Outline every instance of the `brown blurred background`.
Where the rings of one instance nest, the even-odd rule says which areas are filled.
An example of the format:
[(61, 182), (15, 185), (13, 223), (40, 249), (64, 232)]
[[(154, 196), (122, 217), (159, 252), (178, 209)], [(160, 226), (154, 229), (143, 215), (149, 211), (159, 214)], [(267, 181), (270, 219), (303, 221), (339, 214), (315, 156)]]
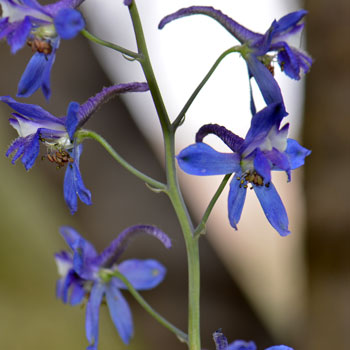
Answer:
[[(80, 203), (78, 213), (71, 217), (64, 202), (62, 189), (64, 170), (57, 170), (48, 162), (38, 160), (32, 170), (27, 173), (19, 161), (14, 167), (4, 155), (0, 157), (1, 169), (0, 196), (0, 341), (2, 349), (84, 349), (87, 345), (84, 330), (84, 308), (65, 306), (53, 295), (57, 276), (53, 253), (66, 248), (57, 230), (62, 225), (72, 225), (101, 250), (125, 227), (138, 223), (156, 224), (170, 235), (173, 241), (173, 248), (168, 251), (150, 237), (141, 238), (130, 246), (123, 257), (156, 258), (168, 267), (167, 278), (157, 289), (142, 293), (152, 306), (181, 329), (186, 329), (187, 275), (183, 240), (176, 219), (166, 196), (149, 191), (139, 180), (130, 175), (110, 158), (97, 144), (87, 140), (81, 160), (81, 169), (85, 184), (92, 191), (93, 206), (88, 207)], [(349, 246), (350, 222), (349, 188), (346, 182), (350, 175), (350, 146), (348, 109), (350, 93), (349, 59), (350, 5), (346, 0), (326, 1), (308, 1), (304, 5), (310, 13), (307, 24), (308, 50), (316, 60), (307, 78), (304, 135), (303, 144), (314, 151), (305, 168), (305, 190), (307, 205), (307, 256), (309, 294), (306, 326), (303, 333), (288, 341), (288, 345), (303, 350), (350, 349), (350, 266)], [(276, 343), (256, 315), (204, 237), (201, 242), (202, 291), (201, 297), (203, 348), (214, 349), (210, 334), (221, 326), (230, 338), (254, 339), (261, 349)], [(52, 98), (48, 104), (39, 92), (26, 101), (41, 105), (55, 115), (64, 115), (70, 100), (82, 102), (105, 86), (111, 84), (100, 68), (85, 40), (80, 37), (75, 40), (62, 42), (52, 73)], [(163, 171), (120, 100), (116, 99), (103, 107), (89, 123), (88, 127), (100, 133), (124, 156), (135, 166), (158, 179), (164, 179)], [(129, 349), (185, 349), (171, 333), (157, 324), (125, 292), (134, 315), (135, 334)], [(31, 53), (27, 47), (14, 56), (9, 53), (8, 46), (2, 41), (0, 60), (1, 72), (0, 95), (15, 96), (17, 84)], [(102, 308), (99, 349), (125, 349), (113, 327), (106, 311)], [(0, 106), (0, 144), (3, 155), (16, 134), (7, 121), (10, 111), (6, 106)]]

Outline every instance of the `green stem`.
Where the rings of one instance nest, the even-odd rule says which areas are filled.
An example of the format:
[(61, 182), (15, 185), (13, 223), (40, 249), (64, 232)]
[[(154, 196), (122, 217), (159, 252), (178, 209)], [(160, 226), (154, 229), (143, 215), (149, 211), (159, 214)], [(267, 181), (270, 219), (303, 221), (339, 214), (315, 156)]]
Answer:
[(139, 304), (152, 316), (160, 323), (176, 335), (180, 340), (181, 341), (187, 343), (188, 341), (188, 335), (173, 325), (169, 322), (162, 316), (153, 309), (135, 289), (125, 276), (118, 271), (113, 271), (112, 275), (116, 277), (122, 281), (125, 284), (129, 291)]
[(209, 79), (216, 69), (222, 60), (229, 54), (235, 52), (240, 52), (242, 48), (242, 46), (236, 46), (227, 50), (221, 54), (209, 71), (194, 91), (175, 120), (174, 119), (173, 125), (175, 129), (181, 124), (186, 113), (189, 108), (200, 91)]
[(140, 60), (141, 56), (137, 53), (127, 49), (120, 46), (107, 41), (105, 41), (95, 36), (89, 32), (85, 29), (81, 30), (81, 34), (89, 40), (100, 45), (110, 48), (132, 58), (136, 60)]
[(141, 172), (135, 168), (122, 158), (112, 147), (103, 137), (93, 131), (87, 130), (82, 129), (77, 132), (76, 136), (79, 143), (88, 138), (93, 139), (102, 145), (113, 158), (118, 162), (126, 169), (133, 174), (145, 182), (150, 186), (159, 190), (166, 191), (166, 186), (162, 183), (157, 181)]
[(226, 174), (221, 183), (210, 202), (200, 222), (194, 232), (195, 237), (196, 237), (204, 233), (206, 224), (210, 214), (219, 197), (220, 196), (228, 181), (232, 174)]
[(139, 52), (143, 57), (140, 61), (151, 92), (155, 107), (157, 111), (163, 133), (165, 152), (165, 156), (167, 180), (167, 193), (172, 203), (180, 224), (184, 237), (186, 246), (188, 262), (189, 295), (188, 302), (189, 311), (188, 312), (188, 345), (190, 350), (200, 350), (200, 279), (198, 239), (193, 236), (193, 226), (181, 193), (178, 183), (175, 164), (175, 154), (174, 137), (175, 129), (171, 124), (153, 71), (148, 52), (138, 11), (134, 0), (132, 1), (129, 10), (133, 25)]

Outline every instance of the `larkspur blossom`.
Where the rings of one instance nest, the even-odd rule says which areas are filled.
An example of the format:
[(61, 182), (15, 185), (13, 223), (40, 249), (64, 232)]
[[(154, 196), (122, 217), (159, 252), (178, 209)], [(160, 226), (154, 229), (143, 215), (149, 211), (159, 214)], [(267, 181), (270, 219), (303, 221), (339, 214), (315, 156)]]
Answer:
[(92, 244), (80, 236), (72, 227), (62, 227), (60, 232), (73, 253), (64, 251), (55, 255), (55, 258), (61, 278), (57, 281), (56, 294), (64, 303), (75, 305), (83, 302), (84, 297), (88, 298), (86, 310), (86, 336), (90, 344), (88, 349), (96, 350), (98, 345), (99, 321), (99, 308), (105, 297), (111, 318), (123, 342), (128, 344), (133, 333), (133, 323), (130, 309), (120, 290), (126, 288), (125, 284), (119, 279), (113, 276), (113, 272), (117, 270), (124, 275), (136, 290), (146, 290), (154, 288), (163, 281), (166, 271), (165, 267), (154, 259), (142, 260), (132, 259), (116, 264), (120, 256), (124, 251), (129, 241), (136, 235), (144, 233), (153, 236), (161, 241), (166, 248), (171, 248), (171, 241), (166, 234), (154, 226), (138, 225), (125, 229), (102, 253), (98, 254)]
[[(231, 181), (228, 202), (228, 214), (231, 226), (236, 229), (240, 219), (246, 195), (246, 190), (250, 184), (257, 196), (269, 223), (283, 236), (289, 234), (287, 213), (279, 196), (271, 180), (271, 170), (286, 171), (289, 182), (291, 178), (291, 170), (299, 167), (304, 164), (304, 160), (311, 152), (299, 145), (297, 141), (287, 138), (289, 124), (285, 124), (280, 130), (280, 123), (287, 114), (282, 104), (271, 104), (253, 116), (250, 127), (244, 140), (223, 127), (213, 124), (205, 125), (197, 132), (195, 144), (189, 146), (180, 152), (177, 158), (180, 168), (187, 173), (202, 176), (236, 173)], [(216, 134), (234, 153), (220, 153), (201, 141), (207, 134)]]
[[(221, 329), (220, 329), (213, 333), (213, 338), (216, 346), (216, 350), (257, 350), (256, 344), (252, 341), (247, 342), (242, 340), (237, 340), (229, 344), (228, 343), (227, 339), (224, 334), (223, 334)], [(274, 346), (266, 348), (265, 350), (293, 350), (293, 349), (287, 346), (283, 345), (276, 345), (278, 346)]]
[[(270, 27), (265, 34), (260, 34), (249, 30), (218, 10), (211, 7), (201, 6), (194, 6), (178, 10), (178, 11), (163, 18), (159, 25), (160, 30), (168, 23), (179, 18), (196, 14), (201, 14), (206, 15), (216, 20), (243, 45), (240, 51), (248, 66), (249, 78), (254, 77), (258, 85), (266, 104), (282, 102), (282, 97), (280, 89), (273, 76), (273, 68), (272, 64), (277, 54), (277, 61), (281, 68), (289, 77), (299, 80), (302, 72), (307, 73), (312, 63), (311, 57), (300, 49), (290, 45), (291, 41), (300, 34), (305, 24), (299, 23), (308, 12), (304, 10), (293, 12), (272, 23)], [(251, 99), (251, 104), (252, 114), (256, 113), (255, 107), (253, 99)], [(275, 54), (270, 55), (271, 52)]]
[(121, 93), (132, 92), (140, 92), (147, 91), (148, 87), (147, 83), (128, 83), (124, 84), (115, 85), (105, 88), (94, 96), (81, 105), (76, 102), (71, 102), (68, 107), (66, 116), (62, 117), (56, 117), (37, 105), (27, 104), (18, 102), (8, 96), (0, 97), (0, 101), (5, 103), (15, 110), (13, 117), (9, 119), (10, 125), (18, 131), (19, 137), (13, 141), (6, 153), (7, 158), (14, 153), (12, 164), (22, 156), (21, 160), (27, 171), (33, 166), (38, 156), (41, 142), (47, 147), (47, 158), (54, 163), (60, 168), (67, 164), (64, 182), (64, 198), (72, 214), (76, 213), (78, 204), (77, 197), (85, 204), (91, 205), (91, 193), (85, 186), (82, 180), (79, 168), (79, 160), (82, 150), (82, 144), (78, 144), (74, 138), (75, 131), (82, 127), (99, 107), (109, 99)]
[(46, 99), (49, 99), (51, 93), (50, 84), (50, 75), (60, 41), (60, 39), (72, 39), (84, 28), (85, 22), (80, 12), (75, 9), (84, 0), (62, 0), (50, 5), (42, 6), (35, 0), (0, 0), (2, 15), (0, 22), (0, 39), (6, 38), (13, 54), (15, 53), (27, 43), (30, 45), (35, 53), (30, 60), (22, 76), (18, 86), (17, 97), (27, 97), (33, 94), (37, 89), (41, 88)]

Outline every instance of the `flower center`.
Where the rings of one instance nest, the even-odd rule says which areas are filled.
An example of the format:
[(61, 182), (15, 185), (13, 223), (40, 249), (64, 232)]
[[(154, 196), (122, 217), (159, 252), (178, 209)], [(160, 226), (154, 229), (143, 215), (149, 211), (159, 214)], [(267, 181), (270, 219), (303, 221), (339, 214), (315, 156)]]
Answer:
[(247, 188), (249, 183), (251, 185), (250, 189), (253, 189), (254, 186), (258, 186), (260, 187), (264, 186), (268, 188), (270, 186), (270, 182), (264, 183), (264, 178), (260, 175), (254, 170), (255, 171), (249, 171), (244, 173), (240, 176), (236, 176), (236, 180), (241, 182), (240, 183), (239, 187), (242, 188)]

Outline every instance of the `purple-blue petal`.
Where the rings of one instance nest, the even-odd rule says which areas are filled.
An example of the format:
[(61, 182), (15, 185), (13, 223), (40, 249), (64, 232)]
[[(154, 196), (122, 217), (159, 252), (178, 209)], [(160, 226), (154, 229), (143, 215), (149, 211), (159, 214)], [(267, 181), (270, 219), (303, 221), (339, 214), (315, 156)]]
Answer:
[(269, 105), (257, 113), (252, 117), (250, 129), (249, 129), (245, 139), (240, 150), (240, 153), (245, 153), (245, 156), (247, 156), (258, 147), (266, 138), (273, 126), (276, 126), (278, 130), (281, 121), (287, 114), (284, 107), (282, 103), (269, 104)]
[(275, 103), (283, 103), (283, 100), (280, 88), (276, 81), (271, 73), (264, 64), (259, 61), (256, 56), (252, 54), (248, 54), (245, 58), (247, 63), (250, 76), (253, 76), (256, 82), (267, 105)]
[(7, 34), (7, 41), (8, 43), (11, 47), (11, 53), (14, 54), (21, 48), (25, 45), (28, 36), (32, 27), (31, 20), (27, 17), (26, 17), (21, 21), (17, 21), (19, 22), (12, 23), (12, 28), (11, 32)]
[(290, 166), (292, 170), (304, 165), (305, 159), (305, 157), (310, 155), (311, 151), (301, 146), (296, 140), (292, 139), (287, 139), (287, 147), (285, 151), (285, 153), (288, 157), (289, 158)]
[(83, 240), (84, 242), (84, 253), (87, 258), (91, 259), (97, 256), (97, 253), (94, 247), (90, 242), (86, 240), (74, 229), (68, 226), (62, 226), (59, 231), (62, 236), (69, 247), (74, 251), (74, 248), (79, 240)]
[(54, 18), (54, 24), (58, 34), (62, 39), (71, 39), (75, 37), (85, 26), (85, 22), (80, 12), (74, 9), (70, 8), (62, 8), (57, 14)]
[(28, 171), (34, 164), (37, 157), (39, 153), (40, 147), (40, 140), (39, 142), (40, 134), (40, 129), (38, 129), (38, 131), (33, 135), (29, 135), (26, 139), (30, 140), (29, 141), (24, 150), (23, 155), (21, 160), (24, 165), (26, 170)]
[(70, 210), (71, 214), (73, 214), (77, 211), (78, 203), (77, 198), (79, 197), (82, 202), (88, 205), (92, 205), (91, 198), (91, 193), (85, 186), (82, 179), (79, 168), (79, 161), (80, 155), (82, 151), (82, 144), (74, 147), (73, 156), (74, 162), (67, 165), (64, 181), (64, 197), (67, 204)]
[(129, 6), (132, 4), (132, 0), (124, 0), (124, 5)]
[(305, 10), (300, 10), (288, 14), (284, 16), (276, 22), (276, 25), (275, 25), (273, 34), (276, 35), (283, 33), (289, 29), (293, 29), (301, 20), (307, 13), (307, 11)]
[(180, 152), (177, 158), (180, 168), (185, 172), (189, 174), (202, 176), (227, 174), (239, 171), (240, 169), (240, 157), (238, 153), (222, 153), (218, 152), (208, 145), (200, 142), (189, 146)]
[(282, 236), (287, 236), (290, 232), (288, 228), (289, 223), (287, 214), (283, 204), (273, 184), (270, 182), (269, 187), (263, 186), (254, 186), (254, 190), (256, 194), (264, 212), (266, 217), (270, 223), (278, 232)]
[(50, 83), (51, 73), (52, 67), (55, 61), (56, 55), (56, 51), (58, 47), (59, 43), (59, 40), (56, 40), (54, 44), (53, 42), (52, 49), (52, 53), (49, 55), (47, 55), (47, 62), (42, 76), (41, 89), (47, 101), (49, 99), (51, 95), (51, 90)]
[(246, 195), (246, 189), (237, 178), (238, 173), (231, 181), (229, 193), (228, 198), (228, 214), (230, 223), (233, 228), (237, 230), (237, 225), (240, 219), (244, 204)]
[(52, 56), (54, 54), (47, 55), (38, 52), (33, 55), (28, 64), (23, 74), (18, 85), (18, 89), (17, 96), (20, 97), (28, 97), (32, 95), (35, 91), (41, 87), (45, 70), (48, 63), (48, 56)]
[(69, 107), (68, 105), (67, 115), (65, 123), (66, 128), (69, 136), (72, 141), (75, 132), (78, 125), (78, 112), (80, 107), (79, 103), (75, 102), (70, 102)]
[(120, 291), (113, 285), (113, 278), (109, 284), (106, 288), (106, 297), (109, 313), (112, 320), (122, 340), (125, 344), (129, 344), (130, 339), (133, 334), (133, 324), (131, 312), (129, 307), (126, 301)]
[(272, 346), (268, 348), (264, 349), (267, 350), (293, 350), (293, 348), (283, 345), (275, 345), (277, 346)]
[(227, 350), (257, 350), (256, 344), (252, 341), (249, 341), (237, 340), (233, 342), (228, 345)]
[(86, 311), (86, 325), (85, 323), (86, 331), (86, 336), (90, 344), (87, 349), (92, 350), (97, 350), (98, 343), (99, 327), (99, 311), (103, 296), (104, 296), (106, 287), (104, 285), (99, 283), (95, 283), (91, 290), (90, 297), (87, 304)]
[(263, 179), (265, 183), (267, 183), (271, 181), (271, 165), (268, 159), (267, 158), (259, 148), (257, 148), (256, 151), (254, 159), (254, 167), (257, 172)]
[[(136, 290), (146, 290), (151, 289), (155, 287), (162, 282), (165, 276), (166, 272), (166, 268), (156, 260), (150, 259), (146, 260), (130, 259), (118, 264), (118, 271), (122, 273), (132, 285)], [(126, 287), (120, 280), (116, 280), (116, 285), (120, 288), (126, 289)]]
[(154, 226), (150, 225), (136, 225), (127, 228), (114, 240), (111, 243), (99, 256), (95, 263), (100, 266), (109, 267), (113, 265), (117, 261), (120, 256), (125, 250), (128, 245), (135, 236), (142, 234), (147, 234), (152, 236), (158, 239), (168, 250), (171, 246), (171, 241), (169, 237), (161, 230)]
[(275, 148), (272, 149), (272, 150), (265, 153), (266, 159), (267, 157), (272, 164), (272, 169), (275, 170), (281, 170), (286, 171), (288, 177), (288, 181), (292, 180), (291, 179), (291, 168), (290, 161), (288, 156), (285, 152), (281, 152), (279, 151)]

